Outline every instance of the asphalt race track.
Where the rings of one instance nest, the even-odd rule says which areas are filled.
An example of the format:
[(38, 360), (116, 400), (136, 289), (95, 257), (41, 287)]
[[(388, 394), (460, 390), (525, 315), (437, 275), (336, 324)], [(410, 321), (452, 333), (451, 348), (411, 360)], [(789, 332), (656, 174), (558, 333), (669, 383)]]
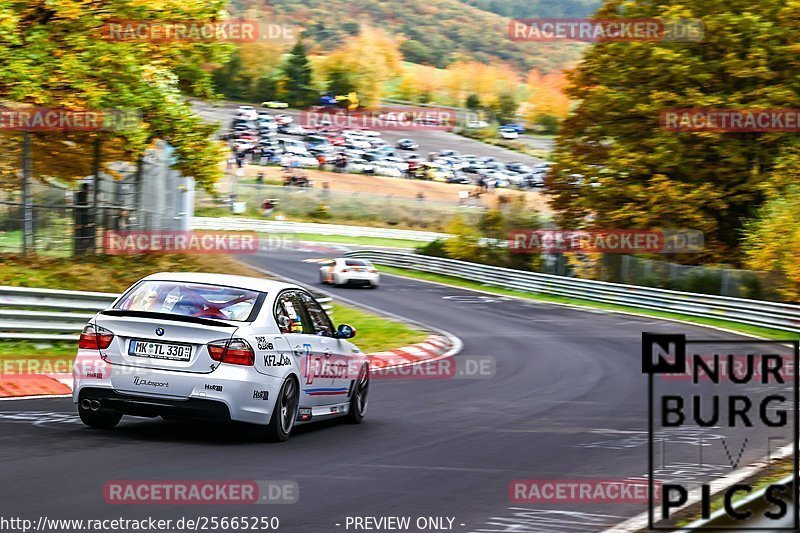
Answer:
[[(286, 444), (263, 444), (249, 428), (126, 418), (114, 432), (99, 432), (82, 427), (69, 398), (0, 401), (0, 457), (5, 471), (0, 496), (4, 500), (17, 502), (14, 515), (27, 518), (171, 518), (209, 516), (279, 516), (281, 532), (344, 532), (347, 516), (401, 516), (454, 518), (454, 531), (598, 531), (646, 510), (642, 504), (583, 504), (577, 503), (513, 504), (508, 495), (511, 479), (617, 479), (647, 476), (647, 402), (645, 377), (641, 373), (641, 331), (686, 333), (690, 338), (731, 338), (730, 334), (657, 320), (508, 299), (385, 275), (378, 290), (330, 289), (351, 300), (447, 330), (464, 340), (464, 350), (458, 357), (492, 357), (496, 363), (496, 375), (486, 379), (415, 379), (373, 382), (367, 420), (357, 427), (332, 422), (301, 428)], [(109, 480), (293, 480), (299, 484), (300, 502), (292, 505), (109, 505), (104, 500), (104, 486)], [(246, 262), (308, 284), (316, 284), (318, 265), (301, 261), (322, 253), (292, 250), (245, 257)], [(719, 445), (704, 451), (707, 467), (689, 468), (698, 447), (689, 445), (667, 457), (665, 469), (673, 467), (702, 480), (728, 464)], [(766, 453), (755, 444), (744, 451), (741, 465)], [(697, 436), (674, 434), (674, 451)]]

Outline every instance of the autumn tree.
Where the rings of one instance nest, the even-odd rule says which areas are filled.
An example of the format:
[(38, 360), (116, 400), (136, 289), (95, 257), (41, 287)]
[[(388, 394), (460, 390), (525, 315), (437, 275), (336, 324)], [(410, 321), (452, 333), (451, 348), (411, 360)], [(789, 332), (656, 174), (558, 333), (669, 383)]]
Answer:
[(298, 40), (290, 52), (283, 66), (284, 96), (290, 105), (298, 107), (312, 105), (317, 99), (317, 93), (313, 87), (312, 80), (312, 68), (302, 41)]
[(546, 186), (563, 225), (583, 224), (598, 227), (665, 227), (696, 223), (706, 232), (707, 252), (688, 259), (735, 263), (739, 260), (738, 243), (743, 222), (766, 197), (761, 184), (770, 174), (783, 147), (796, 133), (671, 132), (660, 128), (659, 119), (662, 110), (678, 108), (797, 108), (800, 100), (800, 60), (797, 51), (800, 4), (783, 0), (741, 1), (694, 0), (641, 2), (630, 0), (608, 0), (596, 17), (665, 18), (695, 17), (703, 22), (706, 32), (701, 42), (606, 42), (593, 45), (570, 77), (569, 97), (578, 102), (576, 110), (562, 125), (556, 148), (556, 164)]
[[(186, 175), (194, 176), (199, 184), (209, 187), (222, 174), (218, 164), (223, 154), (221, 144), (211, 139), (218, 126), (206, 123), (194, 113), (183, 94), (213, 97), (211, 77), (205, 66), (222, 63), (229, 50), (219, 42), (181, 40), (170, 42), (142, 39), (109, 39), (103, 28), (111, 20), (220, 22), (224, 19), (224, 2), (220, 0), (156, 0), (147, 4), (126, 0), (110, 4), (88, 4), (80, 0), (33, 0), (25, 3), (0, 1), (0, 99), (10, 106), (31, 106), (79, 109), (128, 109), (140, 117), (111, 133), (33, 134), (35, 173), (70, 179), (87, 175), (90, 168), (82, 157), (98, 136), (103, 137), (105, 154), (134, 159), (141, 155), (152, 140), (158, 138), (167, 140), (176, 148), (176, 168)], [(4, 144), (20, 142), (18, 134), (5, 134), (0, 140)]]
[(754, 270), (778, 273), (780, 278), (777, 284), (777, 292), (784, 299), (795, 302), (800, 301), (800, 222), (800, 185), (795, 184), (788, 189), (785, 194), (777, 196), (768, 201), (757, 213), (757, 217), (751, 220), (745, 225), (743, 247), (746, 267)]
[(359, 33), (348, 37), (342, 45), (326, 57), (322, 67), (323, 75), (330, 79), (331, 75), (341, 76), (333, 73), (348, 73), (348, 83), (354, 87), (359, 96), (360, 105), (369, 108), (377, 107), (384, 96), (386, 82), (401, 75), (401, 55), (398, 41), (382, 30), (362, 25)]

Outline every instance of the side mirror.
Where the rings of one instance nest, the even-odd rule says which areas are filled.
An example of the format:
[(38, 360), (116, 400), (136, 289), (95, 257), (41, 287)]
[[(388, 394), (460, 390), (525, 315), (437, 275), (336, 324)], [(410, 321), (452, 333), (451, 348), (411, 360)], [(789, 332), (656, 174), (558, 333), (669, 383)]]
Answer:
[(336, 338), (343, 339), (347, 339), (352, 338), (356, 336), (356, 328), (346, 324), (340, 324), (337, 329)]

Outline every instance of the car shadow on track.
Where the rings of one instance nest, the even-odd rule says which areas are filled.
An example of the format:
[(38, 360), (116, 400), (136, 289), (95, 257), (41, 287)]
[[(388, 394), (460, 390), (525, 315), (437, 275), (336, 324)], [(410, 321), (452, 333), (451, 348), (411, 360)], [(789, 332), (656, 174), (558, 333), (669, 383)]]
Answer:
[[(97, 435), (103, 435), (113, 438), (128, 438), (142, 441), (161, 442), (185, 442), (189, 443), (227, 445), (259, 443), (270, 443), (264, 439), (264, 428), (253, 424), (213, 422), (194, 420), (164, 420), (159, 418), (149, 419), (126, 417), (120, 425), (113, 430), (107, 431), (85, 429)], [(294, 429), (290, 441), (302, 439), (345, 424), (341, 420), (332, 419), (299, 426)]]

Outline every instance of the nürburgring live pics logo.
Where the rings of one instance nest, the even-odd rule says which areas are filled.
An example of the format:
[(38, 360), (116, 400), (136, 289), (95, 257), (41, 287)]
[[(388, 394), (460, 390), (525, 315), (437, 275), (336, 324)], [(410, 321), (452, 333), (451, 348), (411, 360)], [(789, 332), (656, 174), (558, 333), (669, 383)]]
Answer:
[[(699, 467), (724, 465), (731, 471), (757, 458), (771, 457), (775, 440), (793, 444), (794, 487), (798, 487), (798, 372), (800, 341), (752, 340), (687, 340), (685, 335), (642, 333), (642, 370), (648, 377), (648, 426), (649, 530), (674, 531), (674, 513), (689, 502), (690, 495), (698, 495), (702, 518), (709, 518), (715, 495), (706, 475), (691, 481), (667, 479), (667, 457), (674, 461), (686, 459), (687, 454), (699, 454)], [(737, 482), (719, 492), (727, 521), (725, 526), (704, 526), (694, 531), (797, 531), (800, 526), (800, 510), (797, 499), (798, 492), (779, 484), (767, 485), (761, 497), (739, 505), (745, 496), (758, 494), (748, 482)], [(665, 431), (679, 431), (683, 428), (706, 433), (714, 437), (667, 450), (665, 440), (658, 437)], [(766, 527), (748, 525), (750, 519), (774, 525)], [(655, 464), (657, 454), (661, 457), (662, 465), (659, 470)], [(660, 483), (660, 491), (654, 492), (655, 485)]]

